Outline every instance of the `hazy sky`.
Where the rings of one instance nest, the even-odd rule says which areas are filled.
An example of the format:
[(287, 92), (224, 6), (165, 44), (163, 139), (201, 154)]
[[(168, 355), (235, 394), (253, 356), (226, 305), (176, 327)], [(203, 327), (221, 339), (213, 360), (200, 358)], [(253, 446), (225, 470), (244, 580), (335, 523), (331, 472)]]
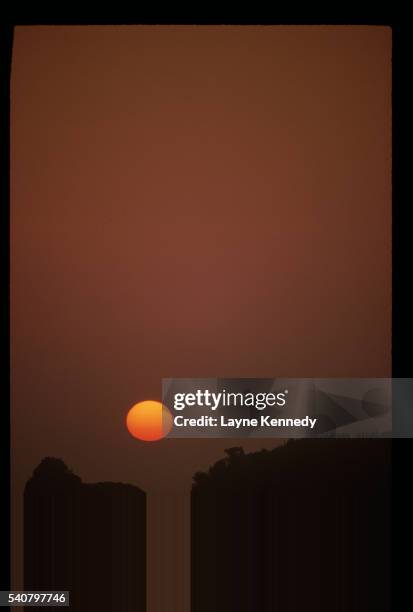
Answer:
[(226, 442), (173, 440), (149, 445), (130, 438), (123, 421), (128, 408), (140, 399), (161, 398), (161, 377), (330, 377), (378, 377), (391, 375), (391, 29), (382, 27), (122, 27), (17, 27), (15, 32), (12, 72), (11, 221), (12, 395), (13, 461), (16, 514), (21, 487), (43, 455), (61, 456), (84, 480), (117, 480), (139, 484), (144, 488), (189, 482), (193, 472), (220, 457)]

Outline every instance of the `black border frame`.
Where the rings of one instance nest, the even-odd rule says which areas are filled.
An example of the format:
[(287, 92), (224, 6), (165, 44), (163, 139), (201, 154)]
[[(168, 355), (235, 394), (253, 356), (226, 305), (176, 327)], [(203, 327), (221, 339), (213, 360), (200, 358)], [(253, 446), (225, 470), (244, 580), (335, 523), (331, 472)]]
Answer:
[[(1, 278), (2, 282), (1, 318), (1, 347), (3, 355), (1, 374), (3, 387), (0, 411), (0, 466), (1, 500), (3, 508), (0, 537), (0, 590), (8, 590), (10, 586), (10, 369), (10, 272), (10, 237), (9, 233), (10, 211), (10, 83), (14, 26), (23, 25), (125, 25), (140, 24), (151, 25), (162, 24), (167, 25), (180, 24), (219, 25), (224, 24), (245, 25), (382, 25), (391, 27), (393, 38), (392, 72), (392, 304), (392, 377), (413, 377), (413, 360), (409, 353), (412, 331), (413, 297), (406, 287), (412, 258), (412, 240), (409, 236), (411, 216), (406, 181), (407, 162), (401, 151), (406, 151), (407, 108), (411, 95), (402, 94), (402, 86), (406, 81), (407, 71), (403, 72), (402, 63), (407, 54), (407, 30), (401, 20), (382, 17), (374, 18), (337, 20), (326, 15), (318, 18), (300, 19), (287, 17), (272, 20), (268, 17), (243, 19), (226, 16), (220, 19), (157, 18), (115, 19), (98, 18), (86, 20), (68, 18), (63, 20), (39, 15), (35, 17), (28, 11), (25, 18), (5, 20), (0, 26), (1, 64), (1, 127), (2, 131), (1, 148), (5, 162), (0, 183), (1, 196), (0, 219)], [(397, 526), (393, 520), (394, 537), (406, 551), (412, 550), (406, 541), (409, 523), (412, 515), (413, 502), (407, 502), (406, 486), (410, 479), (409, 462), (411, 445), (407, 439), (393, 440), (394, 501), (398, 501)], [(400, 565), (397, 573), (393, 573), (393, 593), (404, 591), (406, 604), (411, 597), (408, 593), (410, 584), (409, 567)]]
[(10, 521), (11, 517), (10, 500), (10, 490), (11, 486), (10, 475), (10, 331), (9, 323), (10, 318), (10, 275), (9, 271), (10, 249), (9, 221), (10, 217), (10, 85), (13, 38), (13, 27), (9, 24), (0, 26), (0, 43), (1, 47), (0, 62), (0, 102), (1, 106), (0, 121), (2, 136), (0, 146), (4, 165), (0, 183), (0, 196), (1, 200), (0, 211), (0, 257), (2, 289), (2, 296), (0, 308), (1, 316), (1, 378), (2, 387), (0, 411), (0, 487), (3, 510), (0, 526), (0, 589), (6, 591), (9, 587), (11, 574), (10, 561)]

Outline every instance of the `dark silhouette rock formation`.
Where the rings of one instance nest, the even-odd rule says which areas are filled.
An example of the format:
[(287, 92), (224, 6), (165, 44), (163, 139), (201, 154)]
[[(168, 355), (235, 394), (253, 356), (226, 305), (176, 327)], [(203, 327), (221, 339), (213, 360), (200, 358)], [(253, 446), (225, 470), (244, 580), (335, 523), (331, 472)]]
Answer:
[(26, 485), (24, 495), (24, 581), (26, 590), (70, 590), (70, 608), (76, 611), (146, 611), (146, 494), (135, 486), (117, 483), (84, 484), (79, 477), (73, 474), (60, 459), (46, 458), (39, 465)]
[(192, 612), (304, 612), (363, 612), (370, 610), (381, 612), (389, 610), (390, 540), (390, 491), (391, 441), (380, 439), (313, 439), (292, 441), (271, 451), (246, 454), (240, 448), (228, 449), (226, 458), (213, 465), (208, 472), (195, 474), (191, 500), (192, 528)]

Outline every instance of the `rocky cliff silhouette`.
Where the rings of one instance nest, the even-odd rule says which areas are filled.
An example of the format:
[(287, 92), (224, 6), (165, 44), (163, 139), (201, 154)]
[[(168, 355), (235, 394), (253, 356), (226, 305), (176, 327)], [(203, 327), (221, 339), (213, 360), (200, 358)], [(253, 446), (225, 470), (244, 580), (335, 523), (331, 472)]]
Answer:
[(146, 494), (135, 486), (108, 482), (93, 484), (85, 484), (67, 468), (61, 459), (45, 458), (34, 471), (24, 490), (24, 581), (26, 590), (70, 590), (70, 607), (77, 612), (96, 610), (103, 611), (146, 611)]
[(390, 492), (391, 441), (380, 439), (313, 439), (292, 441), (271, 451), (245, 454), (241, 448), (228, 449), (226, 458), (219, 461), (207, 472), (195, 474), (191, 498), (192, 532), (192, 612), (279, 612), (359, 612), (369, 610), (380, 612), (389, 611)]

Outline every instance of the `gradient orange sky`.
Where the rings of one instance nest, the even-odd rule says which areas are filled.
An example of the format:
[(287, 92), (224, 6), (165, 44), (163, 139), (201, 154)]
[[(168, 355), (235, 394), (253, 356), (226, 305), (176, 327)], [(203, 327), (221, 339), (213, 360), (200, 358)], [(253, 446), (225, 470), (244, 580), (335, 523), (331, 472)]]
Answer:
[[(391, 29), (383, 27), (275, 27), (181, 26), (33, 27), (15, 29), (11, 91), (11, 202), (12, 426), (15, 551), (18, 547), (21, 486), (44, 455), (60, 456), (85, 479), (133, 482), (145, 488), (188, 486), (192, 474), (221, 456), (225, 441), (167, 440), (151, 445), (135, 441), (124, 428), (127, 409), (144, 398), (161, 399), (161, 377), (380, 377), (391, 375)], [(265, 444), (261, 441), (245, 443), (246, 448)]]

